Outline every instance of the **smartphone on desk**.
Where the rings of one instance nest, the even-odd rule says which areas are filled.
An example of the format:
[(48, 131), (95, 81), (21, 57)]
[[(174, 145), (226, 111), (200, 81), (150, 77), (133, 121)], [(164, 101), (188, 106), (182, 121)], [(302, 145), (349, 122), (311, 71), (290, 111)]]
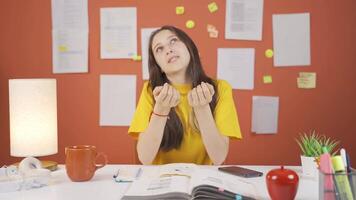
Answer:
[(246, 178), (258, 177), (263, 175), (263, 173), (258, 171), (253, 170), (241, 167), (235, 166), (227, 166), (223, 167), (219, 167), (218, 170), (220, 171), (234, 175), (235, 175)]

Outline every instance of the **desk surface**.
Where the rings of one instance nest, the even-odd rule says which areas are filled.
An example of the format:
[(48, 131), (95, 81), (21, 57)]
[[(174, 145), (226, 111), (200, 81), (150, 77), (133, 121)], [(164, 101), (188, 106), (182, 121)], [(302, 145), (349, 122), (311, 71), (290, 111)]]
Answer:
[[(116, 200), (120, 199), (131, 183), (118, 183), (113, 180), (113, 174), (115, 174), (118, 168), (126, 167), (138, 167), (133, 165), (108, 165), (101, 169), (99, 169), (91, 180), (86, 182), (73, 182), (67, 177), (64, 166), (60, 165), (58, 170), (52, 173), (51, 185), (40, 188), (6, 193), (0, 193), (0, 199), (6, 199), (37, 200), (41, 199), (62, 200), (80, 199), (89, 200), (105, 199), (106, 200)], [(286, 168), (295, 170), (298, 174), (300, 179), (298, 192), (296, 199), (309, 200), (313, 200), (318, 199), (318, 183), (316, 178), (312, 179), (301, 176), (301, 168), (296, 166), (286, 167)], [(276, 168), (278, 166), (242, 166), (248, 168), (257, 170), (263, 172), (264, 176), (256, 178), (252, 178), (246, 179), (255, 185), (259, 195), (264, 199), (269, 199), (269, 197), (265, 182), (265, 176), (269, 170)], [(216, 166), (202, 166), (200, 167), (216, 169)], [(157, 167), (155, 166), (146, 166), (149, 167)]]

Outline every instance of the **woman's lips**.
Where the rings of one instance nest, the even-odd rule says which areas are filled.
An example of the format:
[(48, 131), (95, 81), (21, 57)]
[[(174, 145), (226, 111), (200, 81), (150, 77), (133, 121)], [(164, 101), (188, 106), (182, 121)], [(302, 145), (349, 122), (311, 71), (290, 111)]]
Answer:
[(171, 57), (168, 61), (168, 63), (171, 63), (176, 61), (179, 57), (180, 56), (175, 56)]

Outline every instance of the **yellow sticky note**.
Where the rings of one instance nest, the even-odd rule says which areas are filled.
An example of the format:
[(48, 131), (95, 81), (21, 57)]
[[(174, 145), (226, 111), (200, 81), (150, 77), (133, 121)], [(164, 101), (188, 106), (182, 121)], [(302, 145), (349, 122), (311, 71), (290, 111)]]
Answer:
[(263, 77), (263, 83), (267, 84), (272, 83), (272, 76), (270, 75), (266, 75), (264, 76)]
[(176, 14), (179, 15), (183, 15), (185, 11), (183, 6), (177, 6), (176, 9)]
[(316, 88), (316, 73), (314, 72), (300, 72), (299, 74), (299, 78), (297, 78), (297, 82), (298, 88), (309, 89)]
[(212, 13), (213, 13), (217, 11), (218, 9), (218, 7), (216, 3), (215, 2), (211, 2), (213, 3), (208, 4), (208, 8), (211, 14)]
[(195, 27), (195, 22), (192, 20), (188, 20), (186, 23), (186, 27), (189, 29), (191, 29)]
[(212, 31), (209, 32), (209, 37), (212, 38), (218, 38), (218, 33), (220, 33), (216, 30)]
[(217, 28), (213, 25), (209, 24), (207, 24), (207, 31), (210, 32), (217, 30), (215, 29)]
[(312, 78), (310, 78), (298, 77), (297, 80), (297, 84), (298, 88), (305, 89), (311, 89), (316, 88), (316, 80)]
[(271, 49), (267, 49), (265, 52), (265, 56), (268, 58), (272, 58), (273, 56), (273, 50)]
[(299, 75), (299, 77), (305, 78), (309, 78), (316, 79), (316, 73), (314, 72), (300, 72)]
[(59, 45), (58, 48), (59, 52), (67, 52), (68, 51), (68, 47), (64, 45)]
[(135, 61), (141, 61), (142, 59), (143, 58), (139, 55), (135, 55), (131, 58)]

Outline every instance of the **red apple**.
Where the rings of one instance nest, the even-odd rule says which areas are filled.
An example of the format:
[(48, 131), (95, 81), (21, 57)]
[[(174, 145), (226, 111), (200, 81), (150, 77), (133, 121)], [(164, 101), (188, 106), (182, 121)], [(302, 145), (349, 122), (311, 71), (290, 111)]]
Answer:
[(298, 188), (299, 178), (296, 172), (292, 170), (288, 169), (284, 169), (282, 165), (280, 169), (275, 169), (271, 170), (267, 173), (266, 180), (266, 181), (268, 192), (272, 200), (292, 200), (295, 198)]

